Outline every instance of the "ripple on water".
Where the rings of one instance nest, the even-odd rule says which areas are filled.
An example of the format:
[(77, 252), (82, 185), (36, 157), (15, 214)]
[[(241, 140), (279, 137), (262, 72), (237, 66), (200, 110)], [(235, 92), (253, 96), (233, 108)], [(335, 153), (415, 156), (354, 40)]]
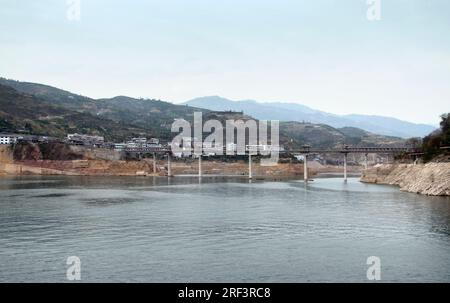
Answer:
[(70, 196), (73, 194), (67, 193), (49, 193), (51, 194), (47, 194), (37, 195), (31, 196), (31, 198), (57, 198)]
[(117, 198), (90, 198), (80, 199), (81, 202), (86, 205), (91, 206), (107, 206), (124, 204), (128, 204), (133, 203), (139, 201), (139, 199), (133, 198), (119, 197), (115, 197)]

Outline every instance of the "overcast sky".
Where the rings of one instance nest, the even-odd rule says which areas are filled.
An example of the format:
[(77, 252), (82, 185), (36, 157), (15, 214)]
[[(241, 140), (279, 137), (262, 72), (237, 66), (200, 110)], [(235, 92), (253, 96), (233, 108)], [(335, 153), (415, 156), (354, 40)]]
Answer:
[(392, 116), (410, 121), (437, 124), (439, 114), (450, 110), (450, 0), (381, 0), (381, 21), (369, 21), (366, 16), (368, 6), (365, 0), (271, 0), (161, 0), (155, 1), (81, 0), (80, 20), (68, 20), (75, 16), (65, 0), (0, 0), (0, 76), (26, 81), (45, 83), (92, 97), (110, 97), (116, 95), (155, 98), (175, 102), (182, 102), (198, 96), (217, 95), (232, 99), (252, 99), (260, 101), (298, 102), (317, 109), (339, 114), (354, 113)]

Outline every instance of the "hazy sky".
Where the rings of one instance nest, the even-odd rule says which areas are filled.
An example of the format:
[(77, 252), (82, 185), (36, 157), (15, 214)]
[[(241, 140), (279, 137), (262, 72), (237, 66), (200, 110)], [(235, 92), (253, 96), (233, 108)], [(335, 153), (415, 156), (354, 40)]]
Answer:
[(366, 16), (367, 7), (366, 0), (271, 0), (161, 0), (155, 1), (81, 0), (81, 13), (79, 21), (67, 19), (68, 5), (66, 0), (0, 0), (0, 76), (21, 80), (49, 84), (91, 97), (108, 97), (116, 95), (155, 98), (175, 102), (180, 102), (204, 95), (219, 95), (232, 99), (296, 102), (337, 114), (354, 113), (387, 115), (411, 121), (437, 124), (439, 114), (450, 110), (450, 0), (381, 0), (381, 21), (369, 21)]

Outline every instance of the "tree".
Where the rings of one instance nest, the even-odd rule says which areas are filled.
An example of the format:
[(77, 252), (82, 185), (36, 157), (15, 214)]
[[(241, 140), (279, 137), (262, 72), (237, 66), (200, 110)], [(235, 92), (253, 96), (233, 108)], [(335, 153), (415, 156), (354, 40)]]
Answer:
[(450, 113), (446, 113), (446, 114), (441, 115), (441, 119), (442, 119), (440, 123), (442, 134), (441, 146), (450, 146)]
[(441, 147), (446, 147), (450, 146), (450, 112), (445, 114), (441, 115), (440, 130), (437, 132), (432, 133), (423, 139), (422, 149), (424, 153), (424, 161), (429, 161), (438, 155), (444, 153), (444, 150), (441, 149)]

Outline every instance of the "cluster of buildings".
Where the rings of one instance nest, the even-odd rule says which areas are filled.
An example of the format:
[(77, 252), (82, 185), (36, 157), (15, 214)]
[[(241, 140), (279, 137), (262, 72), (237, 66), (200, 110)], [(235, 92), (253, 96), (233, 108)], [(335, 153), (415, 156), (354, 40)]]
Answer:
[(17, 139), (15, 136), (8, 134), (0, 134), (0, 145), (3, 145), (15, 143)]
[(58, 141), (58, 139), (56, 138), (46, 136), (30, 135), (19, 134), (7, 133), (0, 133), (0, 145), (7, 145), (16, 143), (21, 142), (30, 142), (41, 143)]
[(142, 148), (162, 147), (158, 138), (154, 138), (148, 139), (144, 137), (133, 138), (127, 142), (121, 143), (106, 142), (103, 136), (88, 135), (75, 133), (73, 134), (68, 134), (64, 141), (52, 137), (33, 135), (29, 135), (6, 133), (0, 133), (0, 145), (8, 145), (23, 142), (33, 142), (37, 143), (54, 142), (62, 142), (71, 145), (77, 145), (95, 148), (105, 148), (118, 150)]
[(103, 136), (96, 136), (80, 134), (68, 134), (67, 136), (66, 143), (73, 145), (82, 145), (92, 147), (113, 149), (119, 151), (130, 149), (153, 148), (157, 147), (161, 147), (159, 139), (155, 138), (148, 139), (145, 137), (139, 137), (133, 138), (127, 142), (119, 143), (106, 142)]
[(154, 138), (148, 139), (144, 137), (136, 137), (138, 138), (133, 138), (130, 140), (124, 143), (114, 143), (114, 149), (119, 151), (121, 150), (130, 149), (151, 148), (155, 148), (162, 147), (158, 138)]
[[(71, 145), (77, 145), (95, 148), (103, 148), (112, 149), (119, 151), (153, 148), (159, 148), (163, 147), (158, 138), (152, 138), (148, 139), (144, 137), (137, 137), (122, 143), (118, 143), (106, 142), (103, 136), (88, 135), (75, 133), (73, 134), (68, 134), (64, 141), (51, 137), (32, 135), (10, 134), (0, 133), (0, 145), (7, 145), (25, 141), (38, 143), (45, 142), (62, 142)], [(239, 151), (237, 144), (233, 143), (229, 143), (225, 145), (216, 145), (211, 142), (194, 143), (198, 141), (191, 137), (183, 137), (183, 147), (178, 148), (179, 152), (174, 152), (174, 156), (179, 158), (196, 157), (193, 152), (195, 144), (202, 144), (203, 156), (214, 156), (223, 154), (236, 153)], [(282, 151), (283, 147), (279, 146), (263, 145), (246, 145), (246, 151), (250, 150), (267, 151), (267, 152)]]

